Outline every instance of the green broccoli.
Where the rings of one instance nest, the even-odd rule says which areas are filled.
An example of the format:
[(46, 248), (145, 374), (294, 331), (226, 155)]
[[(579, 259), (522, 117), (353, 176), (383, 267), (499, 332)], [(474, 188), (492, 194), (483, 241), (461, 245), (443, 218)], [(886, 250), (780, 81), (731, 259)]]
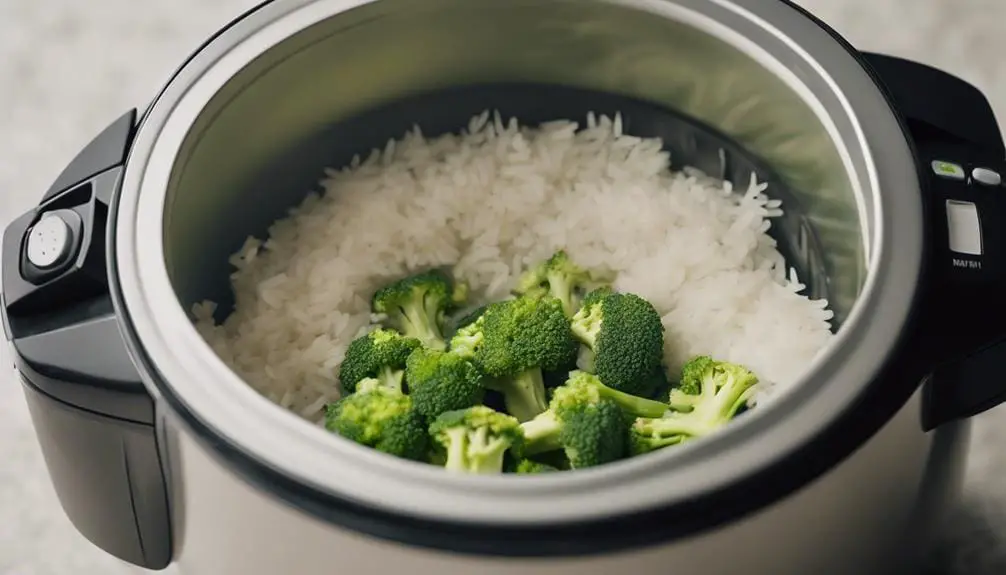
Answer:
[(559, 469), (545, 463), (525, 458), (518, 461), (514, 468), (513, 473), (520, 474), (539, 474), (560, 471)]
[(577, 382), (578, 374), (571, 377), (571, 382), (556, 389), (548, 409), (533, 419), (522, 424), (525, 443), (521, 454), (526, 456), (560, 449), (565, 453), (572, 469), (601, 465), (623, 458), (626, 452), (626, 429), (628, 422), (626, 415), (616, 402), (601, 395), (599, 386)]
[(448, 471), (475, 474), (502, 474), (505, 454), (512, 448), (519, 448), (522, 440), (520, 423), (511, 416), (493, 410), (485, 406), (480, 405), (465, 409), (445, 412), (435, 419), (429, 427), (429, 434), (446, 454), (445, 467)]
[(610, 295), (617, 293), (611, 286), (603, 286), (590, 291), (583, 297), (582, 305), (585, 306), (600, 302), (604, 298)]
[(451, 339), (449, 346), (450, 351), (468, 360), (474, 360), (477, 352), (483, 341), (482, 325), (483, 325), (481, 316), (479, 319), (459, 329)]
[(630, 446), (633, 454), (640, 454), (656, 450), (694, 438), (708, 435), (718, 430), (731, 421), (754, 393), (758, 379), (751, 371), (737, 364), (715, 360), (708, 356), (697, 356), (683, 366), (681, 381), (669, 394), (669, 403), (673, 410), (660, 417), (641, 417), (636, 419), (630, 430)]
[(467, 296), (467, 284), (460, 284), (455, 286), (448, 276), (437, 270), (431, 270), (402, 279), (385, 286), (377, 291), (373, 296), (371, 304), (372, 310), (376, 313), (385, 315), (389, 326), (407, 336), (417, 338), (426, 347), (442, 350), (446, 348), (443, 330), (445, 314), (463, 301)]
[(577, 370), (570, 373), (566, 383), (561, 387), (583, 390), (581, 393), (589, 394), (613, 401), (628, 415), (632, 417), (660, 417), (671, 408), (668, 404), (660, 401), (648, 399), (616, 390), (604, 384), (597, 375)]
[(345, 394), (350, 394), (356, 391), (358, 382), (366, 378), (376, 378), (384, 386), (401, 391), (403, 375), (407, 359), (411, 353), (421, 345), (419, 339), (403, 336), (396, 331), (379, 328), (352, 341), (347, 349), (339, 371), (340, 384)]
[(605, 292), (588, 294), (583, 306), (573, 317), (571, 327), (576, 338), (582, 343), (577, 364), (582, 370), (596, 374), (608, 387), (638, 396), (651, 396), (659, 380), (652, 377), (654, 370), (663, 360), (664, 330), (660, 315), (652, 305), (642, 298), (633, 294)]
[(486, 314), (503, 306), (503, 302), (495, 302), (480, 307), (469, 314), (458, 323), (458, 328), (450, 341), (449, 347), (451, 351), (460, 355), (466, 359), (474, 360), (478, 349), (483, 341), (483, 334), (484, 318)]
[(520, 295), (536, 295), (546, 292), (550, 294), (561, 302), (564, 313), (570, 318), (574, 314), (577, 303), (577, 291), (593, 283), (590, 273), (576, 265), (568, 256), (565, 251), (560, 250), (545, 261), (530, 269), (523, 274), (514, 292)]
[(413, 401), (416, 410), (429, 419), (434, 419), (445, 412), (471, 407), (481, 402), (484, 396), (485, 390), (482, 384), (482, 374), (472, 363), (455, 353), (423, 348), (419, 348), (407, 358), (406, 377), (409, 394)]
[(519, 298), (502, 302), (488, 310), (481, 318), (481, 344), (476, 346), (474, 352), (475, 363), (488, 377), (486, 387), (502, 394), (508, 412), (522, 422), (531, 419), (548, 408), (542, 370), (556, 370), (571, 363), (575, 359), (577, 345), (560, 302), (550, 296), (524, 296)]
[(415, 461), (425, 460), (429, 452), (429, 442), (424, 419), (414, 408), (410, 397), (398, 391), (385, 387), (377, 379), (369, 378), (357, 382), (357, 392), (346, 396), (326, 407), (325, 428), (345, 438), (388, 454)]

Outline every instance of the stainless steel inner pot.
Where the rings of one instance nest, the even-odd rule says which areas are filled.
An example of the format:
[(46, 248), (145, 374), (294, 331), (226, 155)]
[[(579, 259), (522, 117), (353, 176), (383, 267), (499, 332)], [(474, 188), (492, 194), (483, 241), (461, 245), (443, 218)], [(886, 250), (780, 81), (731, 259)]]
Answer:
[[(245, 22), (223, 32), (230, 41), (202, 49), (150, 108), (139, 130), (118, 200), (113, 248), (123, 307), (164, 396), (231, 445), (301, 485), (398, 513), (465, 522), (538, 525), (604, 517), (685, 501), (755, 473), (792, 453), (851, 406), (874, 379), (898, 337), (913, 301), (922, 253), (922, 211), (913, 156), (891, 107), (854, 55), (816, 23), (779, 0), (512, 0), (504, 3), (485, 0), (299, 0), (265, 6), (271, 17)], [(814, 238), (790, 239), (793, 246), (820, 247), (794, 256), (811, 276), (814, 292), (828, 294), (839, 334), (794, 390), (707, 440), (591, 470), (514, 481), (505, 477), (456, 477), (429, 466), (393, 459), (350, 443), (305, 422), (258, 395), (220, 361), (193, 328), (187, 311), (195, 300), (224, 298), (229, 291), (227, 258), (249, 234), (260, 234), (316, 184), (322, 170), (401, 133), (409, 124), (351, 124), (354, 119), (409, 98), (467, 86), (490, 84), (556, 86), (622, 97), (670, 111), (731, 140), (774, 175), (799, 206), (800, 223), (789, 234), (811, 231)], [(695, 147), (692, 158), (701, 163), (712, 157)], [(443, 116), (413, 119), (446, 125)], [(558, 99), (547, 110), (564, 111)], [(675, 143), (687, 157), (689, 143)], [(467, 101), (475, 113), (483, 102)]]

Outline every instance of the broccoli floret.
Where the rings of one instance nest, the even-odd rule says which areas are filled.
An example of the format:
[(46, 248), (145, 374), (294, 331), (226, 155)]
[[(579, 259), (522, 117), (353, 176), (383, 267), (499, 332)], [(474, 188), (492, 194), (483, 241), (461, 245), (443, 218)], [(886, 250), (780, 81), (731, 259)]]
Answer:
[(486, 387), (503, 395), (504, 405), (507, 412), (515, 417), (521, 422), (529, 420), (546, 409), (548, 402), (541, 370), (537, 368), (531, 368), (517, 373), (512, 376), (498, 378), (486, 378)]
[(477, 352), (483, 341), (483, 334), (484, 318), (487, 313), (502, 306), (502, 302), (496, 302), (481, 307), (471, 313), (458, 324), (458, 329), (450, 341), (450, 350), (467, 359), (474, 360)]
[(567, 317), (572, 317), (576, 309), (577, 303), (577, 292), (593, 284), (594, 280), (589, 272), (581, 268), (571, 260), (565, 251), (560, 250), (543, 262), (525, 272), (521, 278), (514, 292), (521, 295), (538, 295), (546, 291), (561, 302), (563, 310)]
[(587, 293), (582, 302), (582, 306), (585, 307), (599, 302), (609, 295), (617, 293), (609, 286), (605, 286), (593, 290)]
[(516, 463), (513, 473), (520, 474), (539, 474), (560, 471), (559, 469), (548, 464), (525, 458)]
[(477, 352), (483, 341), (482, 321), (481, 316), (478, 320), (459, 329), (452, 338), (450, 342), (450, 351), (468, 360), (474, 360)]
[(345, 438), (388, 454), (415, 461), (426, 460), (429, 448), (429, 439), (423, 417), (414, 409), (410, 398), (398, 391), (385, 387), (377, 379), (369, 378), (358, 382), (356, 393), (346, 396), (326, 407), (325, 428)]
[[(669, 405), (663, 402), (644, 398), (616, 390), (604, 384), (597, 375), (577, 370), (570, 373), (566, 383), (561, 387), (576, 389), (583, 393), (613, 401), (628, 415), (632, 417), (660, 417), (670, 409)], [(559, 388), (553, 393), (557, 393)]]
[(443, 330), (445, 313), (458, 305), (460, 299), (467, 296), (467, 286), (463, 288), (452, 285), (452, 279), (436, 269), (414, 275), (392, 283), (378, 290), (373, 296), (371, 304), (373, 312), (386, 316), (386, 321), (389, 326), (407, 336), (419, 339), (422, 344), (428, 348), (442, 350), (446, 348)]
[(520, 424), (515, 418), (480, 405), (461, 410), (448, 411), (440, 415), (429, 427), (429, 434), (447, 455), (444, 466), (448, 471), (476, 474), (487, 474), (502, 473), (505, 455), (509, 449), (520, 446), (522, 438)]
[(482, 343), (475, 348), (474, 356), (476, 365), (488, 376), (486, 386), (503, 394), (507, 411), (523, 423), (548, 408), (542, 371), (558, 369), (569, 364), (575, 359), (577, 344), (572, 335), (569, 323), (558, 300), (547, 296), (524, 296), (519, 298), (502, 302), (488, 310), (481, 318)]
[(423, 348), (419, 348), (408, 357), (406, 371), (408, 391), (417, 411), (431, 420), (448, 411), (463, 409), (476, 405), (482, 401), (485, 391), (482, 382), (482, 374), (471, 362), (454, 353)]
[(407, 359), (411, 353), (421, 345), (419, 339), (403, 336), (395, 331), (378, 328), (368, 334), (353, 340), (347, 348), (339, 373), (340, 384), (345, 394), (355, 393), (359, 381), (366, 378), (376, 378), (383, 386), (402, 391), (402, 379)]
[(573, 333), (582, 344), (577, 362), (579, 369), (595, 374), (609, 387), (632, 394), (646, 397), (652, 395), (654, 388), (660, 382), (652, 377), (653, 371), (663, 361), (664, 331), (659, 312), (648, 302), (638, 295), (609, 292), (589, 294), (580, 310), (574, 315), (571, 325)]
[(645, 453), (715, 432), (731, 421), (754, 393), (758, 379), (752, 372), (742, 366), (728, 362), (715, 360), (708, 356), (699, 356), (691, 360), (683, 366), (681, 381), (669, 394), (669, 400), (672, 410), (661, 417), (641, 417), (636, 419), (630, 430), (631, 451), (635, 454)]
[(626, 450), (626, 429), (628, 422), (626, 415), (615, 401), (602, 396), (599, 387), (581, 384), (574, 381), (555, 390), (548, 409), (533, 419), (522, 424), (525, 442), (522, 454), (529, 455), (561, 449), (565, 453), (572, 469), (601, 465), (624, 457)]
[(692, 358), (682, 366), (679, 382), (671, 387), (668, 394), (669, 402), (673, 410), (688, 412), (702, 399), (702, 382), (707, 371), (713, 365), (714, 361), (710, 356), (697, 356)]

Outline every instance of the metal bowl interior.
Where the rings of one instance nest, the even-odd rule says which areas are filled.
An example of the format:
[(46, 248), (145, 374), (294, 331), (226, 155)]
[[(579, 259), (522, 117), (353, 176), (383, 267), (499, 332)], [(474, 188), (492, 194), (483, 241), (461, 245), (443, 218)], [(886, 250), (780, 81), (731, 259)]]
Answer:
[[(799, 446), (853, 401), (879, 370), (908, 313), (919, 265), (921, 218), (914, 164), (895, 115), (858, 60), (816, 23), (778, 0), (513, 0), (505, 3), (482, 0), (278, 1), (244, 19), (205, 47), (175, 78), (146, 116), (125, 176), (116, 232), (118, 274), (133, 328), (162, 380), (158, 385), (229, 442), (307, 485), (404, 512), (466, 520), (509, 522), (583, 519), (684, 500), (762, 468)], [(810, 367), (803, 383), (760, 413), (696, 445), (564, 476), (515, 482), (497, 478), (446, 477), (434, 468), (391, 459), (352, 445), (302, 421), (255, 394), (199, 340), (187, 314), (194, 301), (230, 299), (228, 258), (249, 235), (258, 235), (315, 187), (324, 166), (337, 166), (419, 123), (433, 133), (459, 129), (468, 116), (494, 106), (526, 122), (584, 115), (587, 110), (627, 113), (629, 132), (663, 136), (670, 149), (710, 173), (745, 183), (752, 170), (769, 180), (793, 209), (775, 232), (815, 296), (827, 295), (835, 312), (836, 343)], [(387, 489), (371, 489), (373, 481), (387, 482)], [(880, 193), (898, 186), (910, 193)], [(884, 150), (882, 165), (871, 148)]]
[[(359, 7), (303, 32), (273, 48), (241, 71), (209, 102), (186, 141), (169, 196), (167, 255), (181, 301), (188, 304), (205, 298), (229, 302), (228, 267), (219, 265), (251, 235), (262, 236), (267, 227), (315, 186), (323, 168), (345, 165), (354, 154), (379, 148), (417, 123), (429, 135), (459, 130), (471, 116), (489, 108), (530, 123), (560, 118), (583, 119), (587, 112), (633, 114), (628, 130), (636, 136), (662, 136), (677, 165), (691, 165), (745, 187), (752, 171), (772, 184), (769, 193), (785, 202), (787, 217), (775, 223), (774, 233), (813, 297), (829, 297), (837, 328), (847, 316), (865, 280), (869, 229), (862, 212), (869, 209), (848, 169), (847, 152), (833, 141), (834, 126), (827, 125), (800, 92), (739, 48), (686, 23), (666, 20), (613, 3), (513, 2), (504, 7), (481, 2), (460, 3), (440, 0), (403, 5), (386, 1)], [(470, 90), (429, 97), (431, 92), (488, 84), (525, 84), (525, 91)], [(545, 86), (566, 87), (566, 91), (546, 90)], [(240, 220), (221, 215), (241, 212)]]

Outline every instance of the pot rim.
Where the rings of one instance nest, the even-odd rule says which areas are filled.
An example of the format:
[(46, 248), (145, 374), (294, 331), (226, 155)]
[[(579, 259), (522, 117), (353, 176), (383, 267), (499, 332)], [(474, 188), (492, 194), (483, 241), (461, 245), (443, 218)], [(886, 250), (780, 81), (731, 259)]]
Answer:
[[(227, 367), (200, 336), (173, 291), (163, 256), (163, 217), (167, 188), (176, 154), (202, 108), (235, 73), (271, 47), (310, 25), (373, 0), (275, 0), (246, 15), (202, 48), (168, 84), (146, 114), (138, 130), (114, 205), (109, 236), (111, 278), (125, 333), (148, 370), (148, 389), (212, 436), (211, 443), (220, 442), (303, 488), (389, 513), (465, 524), (516, 525), (561, 524), (595, 520), (684, 503), (762, 472), (797, 451), (857, 403), (881, 371), (909, 319), (922, 266), (923, 240), (922, 206), (915, 160), (897, 117), (878, 86), (854, 54), (814, 20), (786, 3), (773, 0), (597, 0), (649, 11), (657, 16), (677, 19), (717, 35), (750, 54), (805, 97), (838, 140), (837, 118), (849, 129), (842, 141), (863, 149), (862, 159), (845, 157), (854, 182), (876, 192), (872, 213), (861, 203), (862, 224), (868, 229), (869, 274), (864, 288), (843, 328), (792, 390), (710, 438), (671, 450), (578, 472), (520, 478), (456, 476), (427, 465), (398, 460), (340, 439), (265, 399)], [(831, 87), (832, 114), (781, 61), (783, 55), (807, 64)], [(883, 150), (882, 162), (871, 150)]]

